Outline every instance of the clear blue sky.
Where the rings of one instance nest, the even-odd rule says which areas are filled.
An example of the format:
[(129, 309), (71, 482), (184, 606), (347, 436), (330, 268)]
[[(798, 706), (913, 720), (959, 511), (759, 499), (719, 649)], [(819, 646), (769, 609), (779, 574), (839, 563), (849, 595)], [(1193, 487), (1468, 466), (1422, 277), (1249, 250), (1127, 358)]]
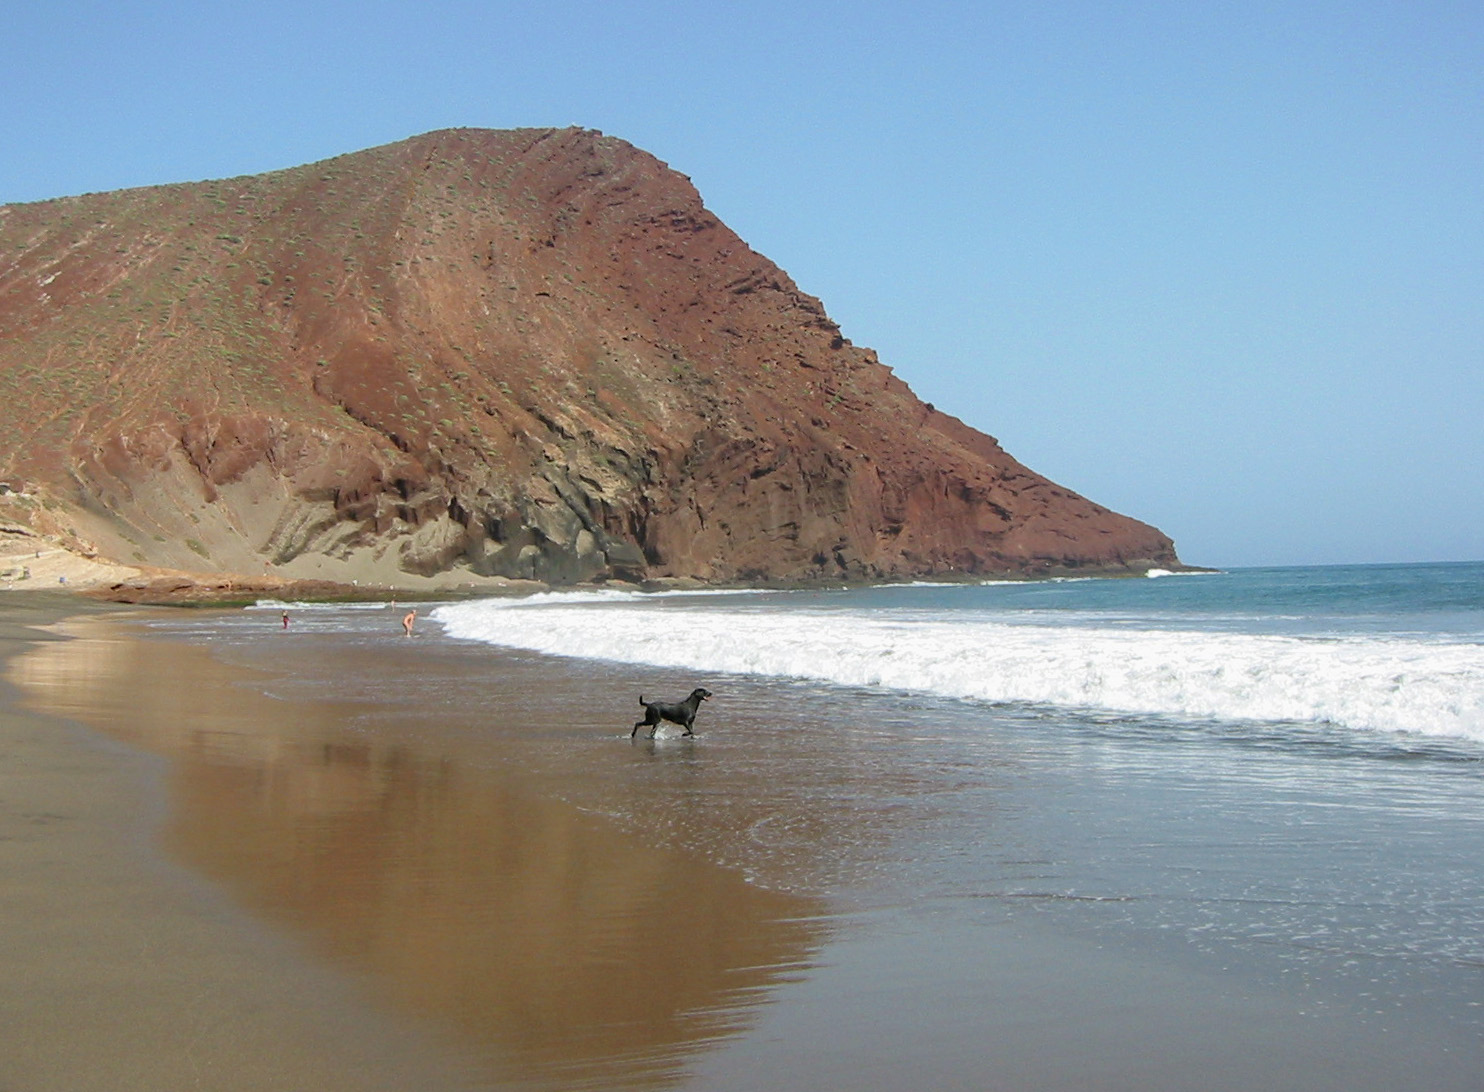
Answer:
[(1189, 562), (1221, 565), (1484, 559), (1484, 3), (1467, 2), (1022, 2), (478, 3), (474, 2), (0, 3), (0, 202), (252, 173), (305, 163), (443, 127), (589, 126), (632, 141), (692, 177), (712, 210), (822, 301), (855, 343), (873, 347), (924, 398), (996, 437), (1023, 462), (1097, 501), (1161, 526)]

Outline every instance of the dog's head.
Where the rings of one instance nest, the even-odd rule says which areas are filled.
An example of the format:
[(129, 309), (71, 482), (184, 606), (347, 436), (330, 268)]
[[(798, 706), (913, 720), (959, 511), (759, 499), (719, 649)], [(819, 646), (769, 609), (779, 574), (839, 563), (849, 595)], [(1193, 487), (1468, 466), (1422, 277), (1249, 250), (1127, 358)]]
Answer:
[(712, 697), (712, 693), (708, 689), (697, 687), (692, 693), (691, 697), (699, 702), (708, 699)]

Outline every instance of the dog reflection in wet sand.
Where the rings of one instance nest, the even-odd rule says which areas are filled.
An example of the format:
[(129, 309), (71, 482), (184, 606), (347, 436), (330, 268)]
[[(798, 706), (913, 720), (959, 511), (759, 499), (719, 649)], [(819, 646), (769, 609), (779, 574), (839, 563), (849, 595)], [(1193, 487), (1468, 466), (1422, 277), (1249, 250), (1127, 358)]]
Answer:
[(662, 721), (668, 721), (684, 727), (683, 736), (693, 736), (693, 723), (700, 703), (713, 695), (708, 689), (698, 687), (683, 701), (675, 703), (647, 702), (641, 695), (639, 700), (645, 709), (644, 719), (636, 723), (631, 733), (632, 740), (640, 727), (649, 726), (648, 738), (654, 738), (656, 730)]

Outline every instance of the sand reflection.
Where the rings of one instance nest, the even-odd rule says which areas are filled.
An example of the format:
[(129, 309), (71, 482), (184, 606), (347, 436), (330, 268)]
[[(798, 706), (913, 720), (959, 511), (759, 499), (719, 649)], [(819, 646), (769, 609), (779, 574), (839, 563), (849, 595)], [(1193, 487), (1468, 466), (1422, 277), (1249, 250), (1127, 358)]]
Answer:
[(16, 662), (13, 677), (32, 703), (171, 758), (171, 810), (165, 836), (171, 851), (263, 917), (292, 926), (318, 952), (363, 979), (375, 997), (449, 1028), (464, 1045), (472, 1044), (502, 1079), (559, 1083), (564, 1087), (657, 1087), (680, 1079), (697, 1052), (746, 1028), (772, 988), (802, 970), (823, 939), (824, 908), (818, 900), (759, 889), (707, 861), (650, 846), (564, 803), (525, 792), (499, 771), (379, 737), (373, 742), (349, 732), (347, 706), (267, 698), (199, 647), (134, 639), (116, 623), (89, 620), (73, 626), (79, 640), (41, 645)]

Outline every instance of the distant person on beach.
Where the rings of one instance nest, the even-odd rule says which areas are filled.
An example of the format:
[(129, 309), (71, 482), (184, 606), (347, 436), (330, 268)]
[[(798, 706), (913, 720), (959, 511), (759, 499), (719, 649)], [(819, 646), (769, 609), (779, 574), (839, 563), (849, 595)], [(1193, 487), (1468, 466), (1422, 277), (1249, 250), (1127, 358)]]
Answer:
[(402, 622), (406, 636), (411, 637), (413, 633), (413, 627), (417, 614), (416, 609), (412, 609), (403, 617)]
[(282, 613), (282, 628), (286, 630), (289, 628), (290, 620), (289, 612), (285, 610)]

